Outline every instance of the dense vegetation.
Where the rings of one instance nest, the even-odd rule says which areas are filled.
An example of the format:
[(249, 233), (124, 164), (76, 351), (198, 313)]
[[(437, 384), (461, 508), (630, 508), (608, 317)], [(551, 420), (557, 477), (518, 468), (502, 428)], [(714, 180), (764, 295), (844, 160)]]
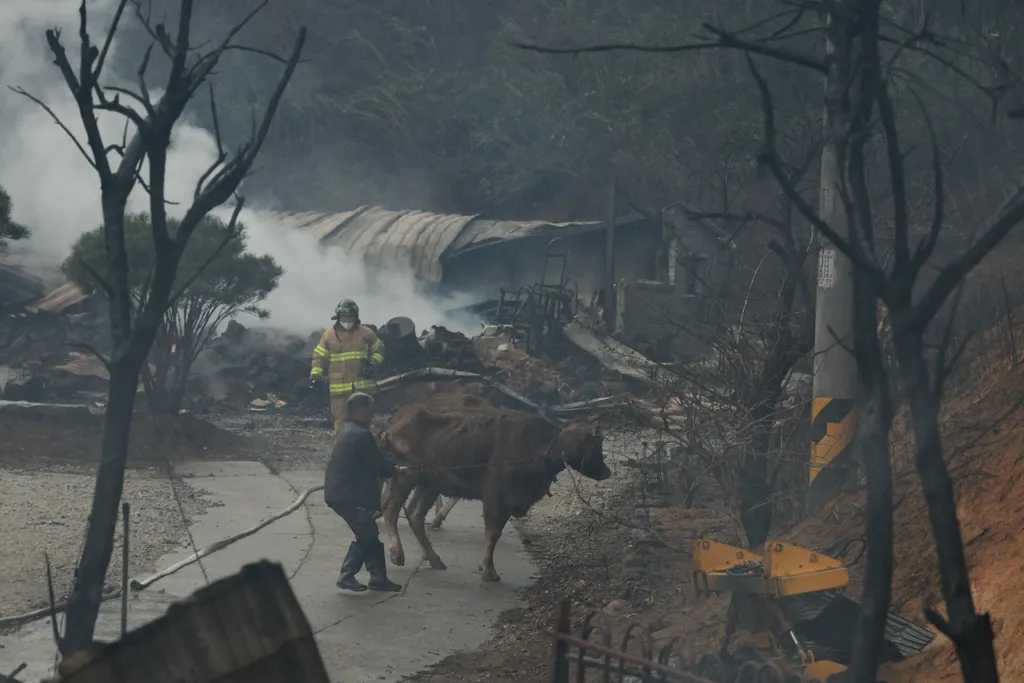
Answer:
[(3, 187), (0, 187), (0, 252), (6, 248), (8, 241), (22, 239), (28, 236), (29, 230), (12, 219), (12, 214), (13, 209), (10, 197)]
[[(442, 0), (420, 3), (293, 0), (272, 3), (245, 32), (245, 42), (267, 49), (286, 49), (296, 25), (313, 26), (306, 54), (268, 141), (262, 168), (249, 185), (276, 197), (284, 206), (300, 210), (345, 208), (364, 203), (464, 212), (486, 211), (515, 217), (592, 218), (600, 214), (599, 193), (613, 173), (637, 207), (651, 211), (680, 199), (707, 209), (757, 191), (750, 181), (760, 128), (757, 96), (741, 55), (723, 50), (666, 54), (619, 52), (561, 56), (539, 54), (514, 47), (516, 41), (565, 46), (617, 42), (663, 45), (694, 41), (704, 22), (736, 30), (778, 11), (774, 4), (736, 0), (723, 4), (660, 0), (503, 0), (486, 4)], [(999, 202), (1006, 185), (1004, 142), (985, 129), (991, 103), (962, 80), (923, 58), (910, 61), (902, 80), (921, 87), (953, 167), (949, 184), (963, 212), (972, 204)], [(1013, 28), (1024, 11), (1014, 3), (984, 0), (966, 9), (957, 1), (894, 0), (887, 11), (893, 22), (916, 31), (928, 15), (935, 30), (965, 40), (984, 38), (987, 49), (1014, 65), (1024, 52)], [(251, 113), (272, 86), (259, 55), (232, 54), (217, 82), (218, 104), (228, 130), (244, 136)], [(767, 74), (794, 139), (806, 140), (820, 118), (822, 80), (807, 72), (773, 64)], [(233, 3), (205, 3), (199, 9), (199, 31), (218, 36), (243, 11)], [(787, 40), (788, 47), (821, 54), (820, 32)], [(133, 35), (129, 52), (141, 51), (144, 35)], [(964, 57), (960, 66), (978, 72), (977, 62)], [(921, 135), (921, 126), (912, 126), (908, 133)], [(898, 106), (916, 107), (909, 97)]]

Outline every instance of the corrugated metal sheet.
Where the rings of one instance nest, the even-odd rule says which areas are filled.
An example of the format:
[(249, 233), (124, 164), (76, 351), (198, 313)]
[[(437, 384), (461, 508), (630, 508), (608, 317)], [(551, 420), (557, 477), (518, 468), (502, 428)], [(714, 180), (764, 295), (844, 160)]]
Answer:
[(13, 368), (7, 365), (0, 365), (0, 394), (2, 394), (8, 384), (18, 384), (27, 381), (32, 375), (26, 370)]
[(40, 279), (28, 273), (19, 266), (4, 263), (0, 263), (0, 304), (21, 303), (35, 299), (42, 293), (46, 291)]
[(553, 238), (559, 236), (602, 229), (604, 224), (600, 222), (573, 222), (557, 223), (541, 221), (528, 221), (528, 222), (476, 219), (471, 221), (448, 249), (452, 255), (497, 243), (528, 237), (536, 237), (548, 234)]
[(552, 223), (540, 221), (519, 222), (486, 220), (473, 216), (431, 213), (413, 210), (397, 211), (363, 205), (354, 211), (339, 213), (276, 213), (271, 216), (285, 228), (303, 231), (326, 245), (339, 248), (371, 264), (411, 270), (418, 278), (437, 283), (443, 279), (442, 258), (499, 242), (540, 235), (547, 232), (563, 234), (572, 229), (589, 230), (600, 228), (601, 223)]
[[(803, 635), (834, 650), (848, 654), (853, 641), (853, 631), (860, 604), (837, 588), (784, 597), (780, 601), (783, 611), (791, 622), (798, 624), (797, 630), (806, 630), (812, 632)], [(919, 626), (893, 613), (888, 613), (884, 633), (888, 648), (901, 658), (909, 657), (923, 650), (934, 639), (934, 634), (928, 629)]]
[(88, 295), (80, 289), (75, 284), (68, 283), (54, 290), (41, 299), (25, 307), (29, 312), (36, 313), (40, 311), (54, 312), (59, 312), (84, 300)]
[(80, 376), (93, 376), (105, 380), (109, 380), (109, 374), (106, 368), (100, 360), (94, 356), (76, 352), (71, 352), (66, 363), (55, 367), (56, 369)]

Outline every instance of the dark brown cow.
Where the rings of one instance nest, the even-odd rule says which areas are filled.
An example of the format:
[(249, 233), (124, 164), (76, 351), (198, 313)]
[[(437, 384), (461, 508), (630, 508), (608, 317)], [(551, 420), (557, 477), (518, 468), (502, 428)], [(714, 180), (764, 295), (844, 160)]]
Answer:
[(383, 517), (390, 542), (390, 553), (393, 564), (403, 566), (406, 559), (397, 528), (399, 514), (407, 498), (412, 494), (407, 510), (410, 526), (432, 568), (447, 568), (429, 542), (425, 527), (426, 514), (440, 495), (456, 499), (482, 500), (485, 526), (485, 547), (480, 569), (484, 581), (499, 581), (493, 562), (494, 548), (509, 517), (524, 517), (531, 507), (547, 493), (556, 475), (568, 466), (595, 480), (605, 480), (612, 474), (603, 459), (601, 434), (596, 424), (585, 420), (573, 422), (561, 429), (541, 417), (517, 411), (488, 408), (434, 411), (418, 406), (410, 406), (397, 412), (383, 431), (380, 446), (399, 462), (412, 468), (393, 479), (384, 497)]

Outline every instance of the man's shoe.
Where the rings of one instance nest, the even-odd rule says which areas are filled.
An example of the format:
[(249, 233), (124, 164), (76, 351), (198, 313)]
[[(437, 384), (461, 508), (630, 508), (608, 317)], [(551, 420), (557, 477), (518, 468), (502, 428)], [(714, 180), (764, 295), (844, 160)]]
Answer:
[(366, 568), (370, 574), (369, 589), (375, 591), (400, 592), (403, 586), (388, 579), (386, 572), (386, 564), (383, 544), (378, 537), (362, 541)]
[(363, 592), (367, 590), (367, 587), (361, 583), (353, 576), (343, 576), (335, 583), (338, 588), (355, 592)]
[(376, 591), (399, 592), (403, 590), (403, 585), (396, 583), (385, 577), (385, 578), (377, 580), (371, 579), (368, 586), (371, 591)]
[(362, 567), (364, 562), (364, 548), (357, 542), (351, 542), (346, 555), (341, 566), (339, 578), (336, 584), (339, 588), (352, 591), (359, 592), (367, 590), (366, 586), (359, 582), (355, 577)]

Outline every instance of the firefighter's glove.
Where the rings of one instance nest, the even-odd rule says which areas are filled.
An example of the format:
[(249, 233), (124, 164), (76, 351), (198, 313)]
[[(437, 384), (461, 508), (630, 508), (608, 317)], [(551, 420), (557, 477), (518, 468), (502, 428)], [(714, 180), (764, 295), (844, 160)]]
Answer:
[(309, 389), (314, 390), (318, 388), (322, 379), (318, 376), (314, 376), (309, 378)]
[(373, 363), (368, 363), (364, 369), (364, 377), (367, 379), (374, 379), (378, 376), (379, 366)]

